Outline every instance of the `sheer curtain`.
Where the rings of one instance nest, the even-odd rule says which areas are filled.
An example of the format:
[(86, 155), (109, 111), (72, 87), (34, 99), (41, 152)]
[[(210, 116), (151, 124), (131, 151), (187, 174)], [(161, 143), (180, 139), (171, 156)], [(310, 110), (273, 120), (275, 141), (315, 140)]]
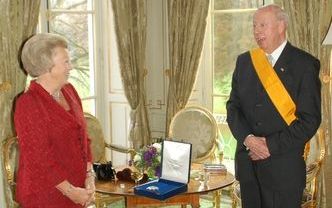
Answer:
[(174, 115), (186, 105), (190, 96), (195, 81), (199, 63), (202, 49), (206, 25), (206, 21), (209, 5), (209, 0), (168, 0), (168, 6), (167, 4), (168, 13), (169, 45), (170, 68), (169, 77), (168, 99), (167, 103), (166, 122), (166, 134), (168, 134), (169, 126), (170, 122)]
[[(0, 5), (1, 10), (0, 19), (0, 64), (1, 68), (0, 77), (0, 141), (14, 135), (14, 129), (12, 119), (12, 113), (14, 98), (25, 89), (26, 76), (20, 66), (19, 60), (20, 49), (23, 42), (34, 33), (37, 25), (39, 12), (40, 0), (1, 0)], [(5, 191), (7, 192), (8, 183), (2, 186), (3, 179), (0, 179), (0, 198), (4, 199), (3, 194), (2, 187), (5, 187)], [(6, 199), (7, 203), (7, 207), (13, 207), (13, 199)], [(4, 204), (0, 204), (1, 208), (6, 206)], [(5, 201), (1, 199), (2, 203)]]
[(146, 0), (113, 0), (112, 3), (114, 12), (115, 26), (116, 31), (121, 73), (125, 94), (131, 108), (131, 122), (129, 139), (131, 140), (135, 149), (137, 149), (145, 145), (150, 143), (150, 131), (146, 105), (145, 77), (147, 72), (146, 69), (145, 57), (146, 41)]
[[(304, 1), (292, 0), (278, 0), (287, 12), (290, 18), (288, 32), (288, 38), (294, 45), (307, 51), (318, 58), (321, 63), (321, 69), (320, 74), (322, 82), (322, 124), (321, 124), (325, 131), (327, 140), (326, 143), (328, 148), (328, 152), (330, 152), (331, 148), (329, 144), (331, 144), (331, 103), (330, 78), (329, 80), (330, 72), (330, 57), (331, 47), (322, 46), (321, 44), (329, 26), (332, 12), (332, 0), (326, 0)], [(326, 175), (323, 168), (321, 172), (320, 189), (320, 207), (326, 207), (325, 200), (325, 187)], [(327, 157), (331, 157), (331, 155), (327, 155)]]

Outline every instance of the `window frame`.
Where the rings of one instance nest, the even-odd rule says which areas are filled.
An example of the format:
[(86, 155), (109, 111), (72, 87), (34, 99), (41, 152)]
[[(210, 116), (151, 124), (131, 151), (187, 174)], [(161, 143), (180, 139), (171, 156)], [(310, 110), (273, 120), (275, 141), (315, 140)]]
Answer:
[[(94, 72), (93, 76), (89, 78), (93, 78), (94, 82), (92, 87), (93, 89), (94, 95), (81, 98), (82, 102), (89, 100), (93, 100), (95, 104), (94, 103), (94, 108), (92, 114), (96, 116), (100, 120), (101, 124), (106, 132), (110, 131), (109, 123), (110, 123), (108, 115), (109, 115), (108, 98), (108, 81), (110, 65), (109, 56), (110, 58), (110, 49), (104, 46), (107, 44), (110, 45), (110, 38), (109, 33), (105, 31), (105, 25), (110, 25), (110, 15), (107, 10), (111, 7), (107, 1), (93, 0), (94, 8), (85, 12), (75, 11), (66, 11), (66, 13), (79, 13), (92, 14), (93, 28), (93, 33), (92, 38), (94, 42), (93, 52), (94, 54), (93, 58)], [(37, 33), (44, 32), (48, 32), (48, 25), (50, 13), (47, 7), (48, 0), (42, 0), (40, 5), (39, 20), (38, 24)], [(63, 11), (59, 9), (55, 12), (60, 12)], [(108, 31), (110, 29), (106, 29)]]

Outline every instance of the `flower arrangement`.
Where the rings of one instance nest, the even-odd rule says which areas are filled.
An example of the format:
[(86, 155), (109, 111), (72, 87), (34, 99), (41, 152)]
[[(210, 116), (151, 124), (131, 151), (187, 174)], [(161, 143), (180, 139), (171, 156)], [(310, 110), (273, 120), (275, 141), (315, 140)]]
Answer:
[(141, 170), (143, 169), (146, 174), (147, 174), (149, 178), (153, 178), (160, 177), (161, 173), (161, 143), (153, 143), (155, 144), (145, 146), (137, 152), (133, 159), (133, 163), (134, 167)]

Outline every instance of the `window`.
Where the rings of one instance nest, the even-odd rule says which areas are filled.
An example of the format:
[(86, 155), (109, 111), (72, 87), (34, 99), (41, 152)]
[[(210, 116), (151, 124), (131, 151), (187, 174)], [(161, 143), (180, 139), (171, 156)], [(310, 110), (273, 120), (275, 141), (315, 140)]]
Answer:
[(228, 100), (231, 88), (231, 84), (232, 74), (234, 69), (237, 56), (251, 48), (257, 47), (252, 34), (252, 17), (257, 8), (265, 4), (272, 3), (272, 0), (239, 0), (235, 1), (223, 0), (212, 0), (211, 3), (211, 15), (210, 13), (211, 29), (210, 33), (212, 56), (211, 54), (212, 64), (213, 87), (212, 94), (212, 100), (213, 112), (219, 125), (224, 143), (224, 150), (225, 158), (233, 158), (235, 153), (236, 141), (232, 136), (226, 122), (226, 101)]
[(96, 102), (95, 77), (96, 67), (95, 62), (96, 58), (95, 49), (95, 5), (93, 0), (44, 0), (41, 4), (41, 11), (39, 27), (40, 32), (49, 32), (61, 35), (67, 38), (69, 45), (69, 50), (73, 67), (69, 80), (75, 87), (81, 97), (84, 111), (95, 114)]

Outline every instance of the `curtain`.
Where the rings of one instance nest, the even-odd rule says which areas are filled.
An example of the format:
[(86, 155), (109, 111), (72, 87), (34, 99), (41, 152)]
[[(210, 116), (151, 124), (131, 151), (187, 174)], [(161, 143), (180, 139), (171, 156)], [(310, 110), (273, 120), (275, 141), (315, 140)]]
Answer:
[(131, 108), (131, 112), (130, 114), (131, 120), (130, 133), (129, 138), (132, 143), (134, 148), (137, 149), (150, 143), (150, 131), (146, 105), (145, 77), (147, 72), (145, 60), (146, 38), (146, 30), (147, 26), (146, 17), (146, 0), (113, 0), (112, 2), (114, 14), (116, 32), (121, 75), (126, 97)]
[(173, 117), (177, 112), (185, 107), (191, 94), (196, 78), (198, 68), (203, 44), (206, 25), (206, 21), (209, 5), (209, 0), (168, 0), (167, 5), (168, 12), (169, 48), (170, 65), (169, 76), (169, 81), (166, 116), (166, 134), (168, 134), (170, 122)]
[[(291, 0), (280, 0), (280, 2), (288, 14), (290, 19), (288, 30), (288, 38), (294, 45), (307, 51), (319, 59), (321, 63), (321, 68), (320, 75), (322, 82), (322, 127), (325, 131), (325, 135), (327, 139), (326, 143), (328, 148), (328, 152), (330, 152), (331, 148), (329, 144), (331, 144), (331, 107), (330, 84), (330, 57), (331, 47), (323, 46), (321, 44), (329, 27), (332, 11), (332, 0), (317, 0), (313, 1), (309, 0), (305, 1)], [(326, 207), (325, 200), (325, 182), (327, 177), (323, 168), (321, 172), (319, 188), (320, 193), (319, 195), (320, 207)]]
[[(1, 0), (0, 3), (1, 12), (0, 17), (0, 67), (1, 65), (0, 79), (0, 141), (14, 135), (14, 129), (12, 119), (13, 107), (13, 103), (17, 95), (25, 89), (26, 75), (20, 67), (19, 56), (22, 43), (35, 32), (36, 27), (38, 20), (40, 0)], [(13, 202), (11, 198), (7, 200), (7, 207), (13, 207)], [(4, 187), (9, 186), (6, 183)], [(6, 188), (6, 191), (10, 191)], [(0, 186), (2, 181), (1, 179)]]

